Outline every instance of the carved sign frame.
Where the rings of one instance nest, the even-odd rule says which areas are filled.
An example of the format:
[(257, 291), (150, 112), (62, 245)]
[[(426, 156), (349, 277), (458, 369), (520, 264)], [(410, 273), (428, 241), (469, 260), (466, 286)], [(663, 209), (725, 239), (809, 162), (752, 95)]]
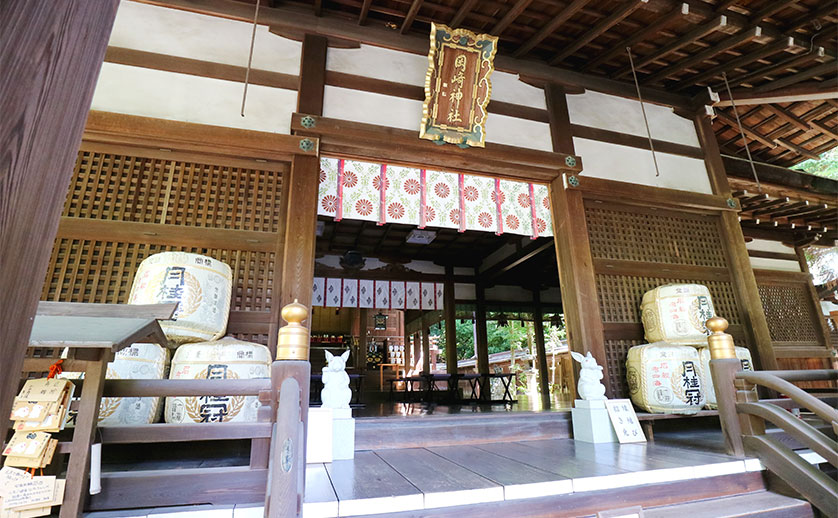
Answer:
[(477, 34), (464, 29), (452, 29), (444, 25), (432, 23), (430, 37), (429, 65), (425, 82), (425, 98), (419, 138), (431, 140), (439, 144), (450, 143), (463, 147), (485, 147), (485, 125), (488, 105), (491, 95), (491, 74), (494, 70), (493, 61), (497, 48), (497, 37), (484, 34)]

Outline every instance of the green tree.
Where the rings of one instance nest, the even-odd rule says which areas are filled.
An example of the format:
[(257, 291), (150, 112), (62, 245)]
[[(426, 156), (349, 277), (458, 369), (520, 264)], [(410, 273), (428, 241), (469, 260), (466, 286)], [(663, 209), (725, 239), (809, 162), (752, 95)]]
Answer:
[[(526, 343), (526, 327), (517, 322), (510, 322), (508, 326), (499, 327), (495, 321), (488, 321), (487, 326), (488, 346), (489, 354), (508, 351), (512, 344), (522, 348)], [(456, 324), (457, 348), (458, 360), (464, 360), (474, 357), (474, 338), (473, 323), (469, 320), (462, 322), (458, 320)], [(438, 327), (432, 328), (431, 335), (439, 336), (440, 360), (445, 360), (445, 323), (441, 321)]]
[(792, 168), (814, 175), (838, 180), (838, 146), (823, 153), (818, 160), (809, 159), (794, 166)]

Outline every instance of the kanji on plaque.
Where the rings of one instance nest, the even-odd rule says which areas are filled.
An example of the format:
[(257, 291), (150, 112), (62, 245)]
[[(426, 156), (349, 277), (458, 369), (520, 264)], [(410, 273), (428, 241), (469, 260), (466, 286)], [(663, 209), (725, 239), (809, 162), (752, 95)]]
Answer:
[(432, 23), (430, 37), (429, 66), (426, 76), (422, 123), (420, 129), (420, 138), (431, 140), (441, 143), (446, 142), (466, 147), (485, 147), (485, 123), (487, 115), (486, 107), (489, 103), (491, 91), (491, 74), (493, 70), (493, 61), (497, 48), (497, 37), (484, 34), (479, 35), (463, 29), (452, 29), (444, 25)]

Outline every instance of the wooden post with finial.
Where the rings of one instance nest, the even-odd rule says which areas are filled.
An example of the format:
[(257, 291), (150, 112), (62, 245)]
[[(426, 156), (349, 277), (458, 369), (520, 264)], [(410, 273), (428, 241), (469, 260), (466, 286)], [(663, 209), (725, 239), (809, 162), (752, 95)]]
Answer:
[(276, 411), (272, 433), (270, 462), (265, 504), (265, 516), (271, 518), (289, 518), (301, 516), (305, 487), (306, 445), (311, 366), (309, 360), (310, 330), (301, 324), (310, 314), (306, 307), (295, 300), (281, 309), (281, 316), (288, 324), (279, 329), (277, 345), (277, 358), (271, 369), (272, 389), (271, 402)]
[(732, 336), (724, 332), (728, 327), (728, 322), (723, 318), (716, 316), (706, 321), (706, 328), (711, 331), (708, 341), (711, 356), (710, 371), (715, 389), (720, 421), (727, 453), (739, 457), (744, 457), (744, 448), (742, 438), (742, 431), (736, 407), (737, 395), (735, 385), (735, 374), (742, 369), (741, 364), (736, 355)]

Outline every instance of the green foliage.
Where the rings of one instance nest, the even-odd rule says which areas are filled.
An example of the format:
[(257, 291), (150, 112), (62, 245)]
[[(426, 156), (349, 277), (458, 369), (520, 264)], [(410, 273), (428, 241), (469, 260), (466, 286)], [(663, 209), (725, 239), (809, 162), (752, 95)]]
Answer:
[[(491, 321), (487, 323), (488, 347), (489, 354), (508, 351), (513, 343), (519, 348), (526, 346), (526, 327), (517, 322), (511, 322), (505, 327), (498, 327), (497, 322)], [(473, 323), (469, 320), (462, 322), (458, 320), (456, 325), (457, 347), (458, 360), (474, 358), (474, 338)], [(441, 322), (438, 328), (432, 328), (431, 334), (439, 337), (438, 347), (439, 347), (441, 360), (445, 360), (445, 341), (444, 322)]]
[(827, 151), (821, 155), (820, 160), (815, 160), (809, 159), (794, 166), (793, 169), (800, 170), (813, 175), (838, 180), (838, 147)]
[(815, 285), (820, 285), (832, 280), (838, 278), (838, 247), (827, 247), (811, 246), (804, 249), (805, 256)]

